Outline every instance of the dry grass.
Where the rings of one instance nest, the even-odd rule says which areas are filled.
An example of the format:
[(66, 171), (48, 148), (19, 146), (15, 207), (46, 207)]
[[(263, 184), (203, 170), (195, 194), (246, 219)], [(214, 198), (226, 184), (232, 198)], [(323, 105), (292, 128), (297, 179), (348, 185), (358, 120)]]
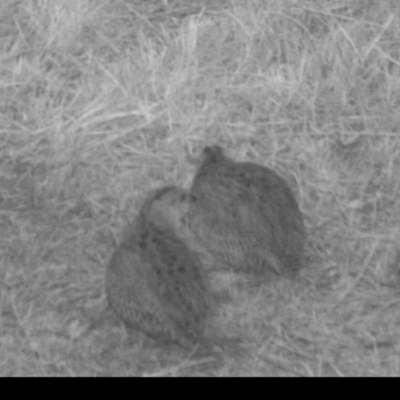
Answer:
[[(198, 375), (217, 376), (272, 375), (305, 376), (400, 375), (400, 215), (400, 6), (397, 0), (342, 0), (308, 1), (240, 0), (164, 1), (114, 0), (2, 0), (0, 6), (0, 247), (0, 376), (95, 376), (114, 375), (175, 376)], [(222, 351), (218, 357), (199, 357), (172, 349), (165, 349), (108, 319), (103, 324), (93, 323), (104, 312), (104, 270), (127, 219), (132, 219), (147, 191), (165, 184), (188, 185), (194, 172), (186, 154), (195, 154), (205, 145), (220, 143), (236, 160), (251, 160), (273, 168), (288, 178), (297, 191), (310, 233), (309, 265), (295, 284), (285, 280), (257, 287), (220, 311), (218, 330), (241, 340), (241, 357)]]

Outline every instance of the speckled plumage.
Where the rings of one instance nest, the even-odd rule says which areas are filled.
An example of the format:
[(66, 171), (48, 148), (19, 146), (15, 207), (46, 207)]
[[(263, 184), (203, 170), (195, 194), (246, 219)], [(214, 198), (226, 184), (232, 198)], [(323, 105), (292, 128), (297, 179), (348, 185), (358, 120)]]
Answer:
[(304, 262), (304, 244), (306, 236), (303, 219), (294, 195), (286, 181), (273, 171), (263, 166), (248, 162), (236, 162), (226, 157), (221, 147), (213, 146), (204, 149), (202, 162), (194, 178), (190, 193), (191, 199), (188, 214), (188, 224), (193, 240), (206, 250), (218, 261), (232, 268), (240, 271), (260, 274), (271, 269), (278, 273), (292, 275), (302, 267)]
[(164, 188), (151, 194), (145, 202), (131, 231), (112, 257), (107, 268), (106, 287), (110, 306), (119, 317), (129, 326), (141, 331), (150, 337), (163, 342), (175, 342), (186, 345), (202, 342), (210, 307), (208, 288), (198, 255), (185, 244), (174, 232), (171, 225), (158, 210), (176, 188)]

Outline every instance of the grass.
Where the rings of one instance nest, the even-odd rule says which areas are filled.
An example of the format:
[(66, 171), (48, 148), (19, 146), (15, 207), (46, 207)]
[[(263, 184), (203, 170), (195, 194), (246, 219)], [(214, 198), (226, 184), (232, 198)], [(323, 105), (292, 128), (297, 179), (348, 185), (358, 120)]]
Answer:
[[(398, 376), (400, 372), (400, 252), (399, 248), (400, 170), (400, 6), (397, 1), (308, 0), (304, 1), (242, 0), (195, 1), (75, 0), (2, 0), (0, 7), (0, 344), (0, 376)], [(104, 270), (128, 219), (132, 219), (148, 190), (165, 185), (189, 186), (195, 167), (187, 160), (199, 153), (205, 144), (220, 143), (234, 159), (253, 161), (273, 168), (286, 177), (296, 191), (309, 229), (309, 264), (295, 283), (283, 280), (264, 285), (221, 310), (214, 328), (222, 334), (241, 339), (241, 356), (223, 352), (217, 357), (204, 357), (159, 346), (109, 318), (102, 324), (95, 323), (105, 310)]]

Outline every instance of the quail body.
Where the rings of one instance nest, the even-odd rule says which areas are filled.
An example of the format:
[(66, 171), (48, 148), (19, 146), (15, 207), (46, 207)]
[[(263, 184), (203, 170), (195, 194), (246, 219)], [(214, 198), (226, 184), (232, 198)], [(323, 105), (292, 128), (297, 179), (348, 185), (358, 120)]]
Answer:
[(170, 221), (158, 210), (163, 208), (163, 204), (177, 188), (163, 188), (150, 195), (145, 202), (131, 231), (112, 257), (107, 269), (106, 280), (106, 289), (111, 308), (128, 326), (141, 331), (150, 337), (163, 342), (175, 342), (186, 346), (202, 342), (210, 307), (207, 284), (198, 255), (185, 244), (183, 240), (176, 235)]
[(273, 270), (277, 273), (293, 275), (303, 266), (304, 254), (305, 230), (303, 218), (294, 195), (286, 181), (271, 169), (249, 162), (236, 162), (225, 156), (221, 147), (214, 146), (204, 148), (202, 162), (194, 178), (190, 193), (189, 210), (187, 216), (189, 230), (194, 239), (201, 247), (211, 254), (214, 259), (229, 267), (239, 271), (260, 274)]

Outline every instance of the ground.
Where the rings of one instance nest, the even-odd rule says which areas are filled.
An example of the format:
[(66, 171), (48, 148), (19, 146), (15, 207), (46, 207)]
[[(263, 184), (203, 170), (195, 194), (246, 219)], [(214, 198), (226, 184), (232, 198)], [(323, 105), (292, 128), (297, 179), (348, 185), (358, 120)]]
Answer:
[[(0, 376), (398, 376), (400, 372), (400, 257), (399, 244), (400, 200), (400, 4), (394, 0), (282, 0), (148, 1), (128, 0), (2, 0), (0, 7), (0, 227)], [(288, 180), (298, 199), (308, 229), (307, 265), (295, 281), (274, 279), (238, 295), (230, 305), (220, 309), (212, 327), (222, 340), (234, 339), (237, 346), (224, 346), (208, 355), (160, 345), (126, 328), (108, 312), (104, 290), (104, 270), (129, 220), (133, 219), (148, 190), (167, 185), (189, 186), (196, 166), (193, 160), (209, 144), (220, 144), (233, 159), (251, 161), (273, 168)]]

